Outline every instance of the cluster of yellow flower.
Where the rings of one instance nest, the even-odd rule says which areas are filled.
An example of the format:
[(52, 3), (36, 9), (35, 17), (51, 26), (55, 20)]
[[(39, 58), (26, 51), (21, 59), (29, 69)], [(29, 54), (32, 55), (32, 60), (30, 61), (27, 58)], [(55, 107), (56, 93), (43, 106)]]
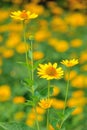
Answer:
[[(86, 24), (86, 20), (85, 15), (84, 15), (80, 13), (73, 13), (68, 14), (66, 18), (60, 18), (63, 13), (63, 9), (52, 3), (49, 3), (48, 6), (49, 7), (52, 14), (54, 14), (54, 15), (50, 23), (51, 27), (52, 31), (53, 30), (52, 34), (49, 30), (48, 26), (48, 22), (45, 20), (40, 20), (40, 21), (38, 25), (39, 28), (37, 32), (36, 30), (35, 38), (36, 42), (41, 43), (45, 41), (47, 41), (49, 46), (53, 47), (58, 53), (62, 53), (67, 52), (67, 51), (72, 48), (77, 49), (85, 44), (83, 42), (81, 38), (75, 38), (70, 41), (70, 44), (68, 41), (64, 40), (60, 40), (56, 38), (52, 38), (52, 36), (53, 32), (58, 33), (56, 32), (65, 33), (69, 32), (70, 27), (75, 29), (78, 27), (87, 25)], [(25, 43), (28, 49), (30, 49), (30, 45), (21, 41), (21, 36), (19, 32), (21, 32), (23, 28), (19, 23), (20, 22), (15, 23), (15, 20), (26, 22), (38, 17), (38, 15), (36, 14), (42, 15), (45, 11), (43, 7), (38, 5), (32, 4), (28, 4), (24, 6), (26, 9), (30, 8), (30, 11), (24, 11), (26, 10), (20, 11), (15, 11), (11, 13), (11, 17), (14, 19), (13, 23), (9, 24), (8, 23), (8, 28), (6, 25), (2, 25), (0, 31), (2, 33), (9, 30), (12, 32), (8, 35), (8, 39), (5, 41), (5, 45), (0, 46), (0, 54), (1, 52), (0, 61), (0, 66), (3, 66), (3, 58), (10, 58), (14, 56), (15, 52), (22, 54), (26, 52)], [(40, 77), (45, 79), (49, 81), (49, 80), (56, 79), (60, 79), (63, 77), (64, 73), (62, 67), (57, 67), (57, 63), (53, 64), (49, 62), (48, 64), (40, 64), (37, 70), (38, 70), (38, 74)], [(45, 99), (41, 99), (36, 108), (38, 121), (42, 121), (45, 111), (51, 107), (58, 109), (64, 109), (64, 101), (62, 100), (57, 99), (53, 98), (47, 98)], [(84, 105), (87, 103), (83, 91), (77, 91), (72, 93), (72, 96), (68, 101), (67, 105), (70, 107), (77, 106), (77, 109), (72, 113), (73, 115), (81, 113), (83, 110)], [(78, 75), (76, 71), (71, 71), (70, 80), (71, 78), (71, 84), (73, 87), (82, 88), (86, 86), (87, 86), (87, 78), (84, 74)], [(11, 95), (11, 91), (9, 86), (7, 85), (3, 85), (1, 86), (0, 87), (0, 102), (2, 102), (10, 100)], [(25, 123), (29, 125), (30, 126), (31, 126), (35, 123), (36, 115), (34, 109), (32, 109), (29, 113)], [(36, 51), (33, 52), (33, 56), (34, 60), (38, 60), (44, 58), (46, 54), (40, 51), (37, 51), (37, 47), (38, 49), (40, 44), (36, 44), (34, 47)], [(70, 68), (78, 64), (78, 60), (77, 59), (74, 59), (70, 60), (63, 60), (61, 63), (67, 67)], [(81, 52), (79, 60), (80, 64), (86, 63), (87, 61), (87, 55), (86, 50), (83, 52)], [(25, 102), (25, 98), (21, 96), (18, 96), (13, 98), (13, 103), (16, 104), (24, 103)], [(14, 119), (16, 120), (20, 120), (25, 117), (25, 112), (21, 111), (14, 114)], [(0, 13), (1, 16), (3, 12), (4, 14), (1, 19), (0, 17), (0, 22), (2, 22), (8, 18), (9, 14), (9, 12), (3, 11), (1, 12)], [(56, 86), (53, 90), (53, 92), (52, 96), (56, 96), (60, 91)], [(81, 70), (86, 71), (87, 71), (87, 65), (83, 64), (85, 65), (81, 66)], [(73, 57), (77, 58), (77, 55), (74, 51), (74, 53), (75, 54), (71, 53), (71, 57)], [(3, 37), (4, 36), (0, 35), (0, 42), (4, 42)], [(44, 16), (48, 16), (50, 14), (47, 13), (46, 12)], [(65, 75), (65, 80), (67, 80), (67, 72)], [(2, 69), (0, 69), (0, 74), (2, 74)], [(31, 11), (31, 7), (33, 7), (33, 11)], [(67, 35), (72, 35), (71, 32)], [(54, 129), (50, 126), (50, 129)], [(26, 34), (26, 38), (27, 36), (29, 34)], [(78, 99), (78, 103), (77, 101), (76, 99)], [(59, 17), (56, 16), (59, 15)], [(36, 12), (34, 13), (31, 12)]]

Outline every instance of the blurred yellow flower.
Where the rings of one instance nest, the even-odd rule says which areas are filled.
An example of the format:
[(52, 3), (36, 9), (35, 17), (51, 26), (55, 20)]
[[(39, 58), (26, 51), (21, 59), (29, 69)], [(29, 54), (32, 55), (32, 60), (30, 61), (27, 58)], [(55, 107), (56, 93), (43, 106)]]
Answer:
[(45, 110), (42, 108), (38, 106), (36, 108), (37, 113), (42, 115), (43, 114), (45, 113)]
[(78, 39), (75, 39), (71, 41), (71, 46), (75, 48), (80, 47), (82, 44), (82, 40)]
[(14, 114), (14, 119), (18, 121), (22, 120), (24, 117), (24, 113), (25, 112), (21, 111)]
[(66, 32), (67, 30), (67, 26), (64, 20), (58, 17), (54, 17), (51, 22), (52, 29), (55, 31)]
[(33, 126), (34, 124), (34, 120), (28, 119), (27, 119), (25, 123), (29, 126)]
[(78, 59), (74, 59), (70, 60), (63, 60), (61, 63), (65, 65), (67, 67), (71, 67), (76, 65), (77, 63), (78, 65)]
[(82, 113), (83, 112), (83, 108), (81, 107), (77, 107), (72, 113), (72, 115), (77, 115)]
[(68, 4), (70, 8), (71, 9), (73, 10), (80, 9), (78, 10), (82, 9), (86, 9), (86, 1), (76, 0), (68, 0), (68, 3), (70, 4)]
[(25, 98), (21, 96), (16, 96), (15, 98), (14, 96), (13, 102), (16, 104), (24, 103), (25, 102)]
[(82, 66), (81, 67), (82, 72), (83, 71), (87, 71), (87, 64), (86, 64)]
[(82, 51), (80, 58), (80, 63), (82, 63), (87, 62), (87, 50), (83, 52)]
[(5, 58), (9, 58), (13, 56), (14, 54), (14, 50), (10, 49), (6, 49), (2, 52), (2, 56)]
[(28, 119), (32, 120), (36, 120), (34, 119), (36, 118), (35, 111), (31, 111), (28, 115)]
[(30, 12), (34, 12), (39, 15), (43, 15), (44, 13), (44, 7), (41, 5), (31, 2), (31, 3), (28, 4), (28, 2), (25, 6), (26, 10), (28, 10), (29, 8)]
[(57, 96), (60, 92), (60, 90), (58, 86), (54, 86), (53, 89), (52, 97), (53, 96)]
[[(6, 41), (6, 45), (5, 43), (6, 47), (11, 48), (15, 48), (15, 45), (16, 47), (19, 42), (20, 44), (20, 35), (17, 33), (11, 33), (9, 37)], [(15, 36), (15, 37), (14, 38), (14, 36)]]
[(2, 66), (3, 62), (2, 58), (0, 56), (0, 66)]
[(82, 96), (83, 97), (77, 97), (79, 98), (75, 97), (72, 97), (68, 100), (67, 105), (70, 107), (81, 106), (79, 107), (85, 106), (87, 102), (87, 98), (86, 98)]
[(68, 42), (63, 40), (59, 41), (55, 46), (55, 50), (62, 53), (63, 52), (67, 51), (69, 48)]
[(52, 37), (48, 40), (48, 44), (53, 47), (56, 48), (56, 47), (59, 42), (60, 41), (56, 38), (52, 38)]
[(1, 34), (0, 36), (0, 42), (4, 41), (3, 40), (3, 38)]
[(2, 85), (1, 87), (0, 85), (0, 102), (2, 102), (6, 101), (10, 99), (11, 93), (10, 86), (6, 85)]
[(25, 53), (26, 51), (26, 47), (28, 51), (29, 49), (29, 44), (27, 44), (23, 42), (23, 43), (18, 44), (16, 47), (16, 51), (21, 54)]
[(71, 84), (72, 86), (77, 88), (81, 88), (85, 87), (85, 76), (83, 75), (77, 75), (71, 82)]
[(52, 14), (59, 15), (63, 14), (63, 9), (57, 6), (53, 7), (51, 10)]
[(44, 109), (50, 108), (52, 104), (52, 99), (41, 99), (39, 103), (38, 103), (40, 106), (41, 107)]
[(39, 64), (39, 68), (37, 70), (39, 71), (37, 72), (40, 77), (42, 78), (46, 78), (48, 80), (57, 79), (61, 79), (63, 75), (63, 71), (61, 67), (57, 68), (57, 63), (54, 63), (53, 65), (50, 63), (46, 64)]
[[(73, 71), (70, 71), (70, 80), (71, 80), (77, 76), (77, 72), (75, 70), (71, 70)], [(68, 73), (66, 71), (65, 76), (65, 80), (68, 80)]]
[(8, 10), (4, 11), (6, 10), (0, 8), (0, 20), (1, 22), (6, 20), (9, 16), (9, 10), (7, 11)]
[(33, 59), (35, 60), (39, 60), (43, 58), (44, 57), (44, 53), (42, 52), (36, 51), (34, 52), (33, 53)]
[(33, 19), (37, 17), (38, 17), (38, 15), (34, 13), (29, 12), (31, 11), (26, 11), (24, 10), (22, 11), (17, 11), (11, 12), (11, 16), (13, 19), (20, 20), (24, 20)]
[(84, 92), (85, 91), (80, 90), (76, 91), (72, 93), (72, 97), (77, 98), (84, 96)]
[(50, 124), (49, 125), (49, 130), (54, 130), (53, 126)]
[(59, 109), (63, 109), (64, 107), (64, 101), (63, 100), (55, 99), (55, 98), (51, 100), (53, 100), (52, 105), (53, 108)]
[(35, 40), (39, 42), (41, 42), (49, 38), (50, 34), (51, 33), (47, 30), (41, 30), (37, 31), (37, 33), (35, 35)]
[(22, 0), (12, 0), (10, 1), (14, 4), (20, 4), (24, 1)]
[[(80, 26), (84, 26), (86, 22), (85, 16), (83, 14), (79, 13), (72, 13), (74, 14), (70, 14), (70, 15), (66, 17), (65, 22), (66, 20), (66, 23), (70, 24), (70, 25), (75, 27)], [(78, 21), (78, 22), (77, 23), (77, 21)]]

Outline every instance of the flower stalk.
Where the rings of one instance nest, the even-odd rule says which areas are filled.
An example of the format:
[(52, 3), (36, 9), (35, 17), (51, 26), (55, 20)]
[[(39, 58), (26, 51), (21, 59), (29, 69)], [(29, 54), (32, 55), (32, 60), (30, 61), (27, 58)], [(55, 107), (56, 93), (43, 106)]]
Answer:
[[(49, 107), (47, 110), (47, 130), (49, 130)], [(50, 80), (48, 80), (48, 100), (50, 100)]]
[[(33, 44), (32, 40), (33, 40), (31, 35), (30, 40), (30, 47), (31, 51), (30, 49), (31, 53), (30, 56), (31, 54), (30, 58), (31, 56), (31, 81), (33, 81), (33, 83), (31, 87), (32, 87), (32, 96), (34, 96), (34, 87), (33, 89), (34, 85), (33, 87), (34, 83), (34, 67), (33, 54)], [(40, 130), (39, 125), (37, 112), (36, 107), (36, 105), (33, 98), (34, 105), (34, 109), (36, 117), (36, 122), (37, 130)]]
[(28, 50), (26, 42), (26, 29), (25, 20), (23, 20), (23, 29), (24, 41), (26, 51), (25, 54), (26, 63), (28, 71), (29, 76), (30, 76), (29, 67), (28, 54)]
[(64, 104), (63, 115), (65, 114), (65, 111), (67, 104), (68, 93), (70, 81), (70, 67), (68, 70), (68, 79), (66, 89), (65, 102)]

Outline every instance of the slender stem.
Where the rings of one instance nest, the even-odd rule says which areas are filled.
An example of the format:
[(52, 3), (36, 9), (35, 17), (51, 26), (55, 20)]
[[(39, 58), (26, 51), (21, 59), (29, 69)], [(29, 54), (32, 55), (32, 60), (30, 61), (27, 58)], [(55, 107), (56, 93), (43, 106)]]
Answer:
[[(63, 112), (63, 116), (65, 113), (65, 111), (67, 104), (68, 93), (70, 80), (70, 69), (69, 67), (68, 74), (68, 79), (66, 89), (65, 100)], [(64, 122), (61, 122), (59, 130), (61, 130), (63, 123)]]
[(38, 115), (36, 110), (36, 106), (35, 108), (36, 120), (37, 130), (40, 130), (39, 125), (38, 119)]
[(33, 55), (33, 44), (31, 39), (30, 43), (31, 49), (31, 54), (32, 52), (31, 57), (31, 68), (32, 66), (31, 73), (31, 79), (34, 80), (34, 70), (33, 65), (34, 67)]
[(23, 28), (24, 40), (26, 51), (25, 55), (26, 59), (26, 63), (28, 71), (29, 77), (30, 75), (29, 68), (28, 55), (28, 50), (26, 42), (26, 37), (25, 33), (26, 35), (25, 31), (26, 33), (25, 26), (25, 21), (23, 21)]
[[(31, 79), (33, 82), (34, 84), (34, 67), (33, 54), (33, 44), (31, 39), (30, 41), (31, 53)], [(36, 117), (36, 122), (37, 130), (40, 130), (39, 125), (37, 112), (35, 102), (34, 105), (34, 109)], [(34, 89), (32, 84), (32, 96), (34, 96)], [(34, 103), (34, 98), (33, 101)]]
[[(47, 130), (49, 130), (49, 109), (48, 107), (47, 114)], [(50, 98), (50, 81), (48, 81), (48, 101)]]
[(68, 93), (70, 80), (70, 69), (69, 67), (68, 74), (68, 79), (66, 89), (65, 102), (63, 112), (63, 116), (65, 113), (65, 111), (67, 104)]

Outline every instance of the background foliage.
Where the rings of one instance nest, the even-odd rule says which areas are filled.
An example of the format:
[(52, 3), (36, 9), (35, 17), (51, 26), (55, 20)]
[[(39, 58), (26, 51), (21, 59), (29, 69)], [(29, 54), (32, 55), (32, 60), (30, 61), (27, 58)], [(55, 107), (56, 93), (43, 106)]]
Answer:
[[(87, 16), (86, 7), (86, 1), (75, 0), (55, 1), (46, 1), (34, 0), (30, 1), (26, 0), (27, 1), (19, 0), (2, 0), (0, 3), (0, 61), (0, 121), (15, 121), (19, 122), (22, 121), (31, 127), (34, 121), (34, 116), (35, 115), (31, 114), (33, 110), (28, 106), (23, 105), (30, 96), (26, 88), (23, 81), (26, 76), (27, 78), (27, 70), (23, 65), (18, 63), (25, 61), (25, 47), (23, 39), (23, 28), (21, 23), (17, 21), (13, 21), (10, 17), (11, 11), (21, 10), (23, 9), (38, 13), (39, 17), (33, 21), (26, 22), (27, 26), (26, 30), (27, 46), (30, 47), (29, 42), (29, 37), (32, 33), (34, 36), (34, 62), (41, 59), (45, 59), (44, 62), (46, 63), (50, 61), (52, 63), (56, 62), (59, 64), (62, 59), (79, 58), (79, 65), (73, 68), (71, 72), (71, 85), (69, 94), (68, 107), (76, 106), (78, 108), (73, 112), (66, 125), (68, 130), (86, 130), (87, 110), (86, 103), (87, 105), (87, 97), (86, 99), (87, 93), (87, 35), (86, 37), (87, 29), (87, 24), (86, 26), (87, 21), (86, 14)], [(55, 103), (54, 101), (53, 107), (59, 111), (63, 109), (66, 82), (67, 78), (67, 71), (66, 71), (63, 79), (59, 81), (52, 81), (52, 86), (54, 87), (53, 92), (53, 98), (55, 98)], [(44, 125), (41, 120), (45, 120), (45, 111), (37, 107), (38, 115), (38, 120)], [(40, 79), (36, 76), (34, 76), (41, 90), (46, 87), (46, 83), (44, 80)], [(42, 91), (44, 96), (45, 93)]]

